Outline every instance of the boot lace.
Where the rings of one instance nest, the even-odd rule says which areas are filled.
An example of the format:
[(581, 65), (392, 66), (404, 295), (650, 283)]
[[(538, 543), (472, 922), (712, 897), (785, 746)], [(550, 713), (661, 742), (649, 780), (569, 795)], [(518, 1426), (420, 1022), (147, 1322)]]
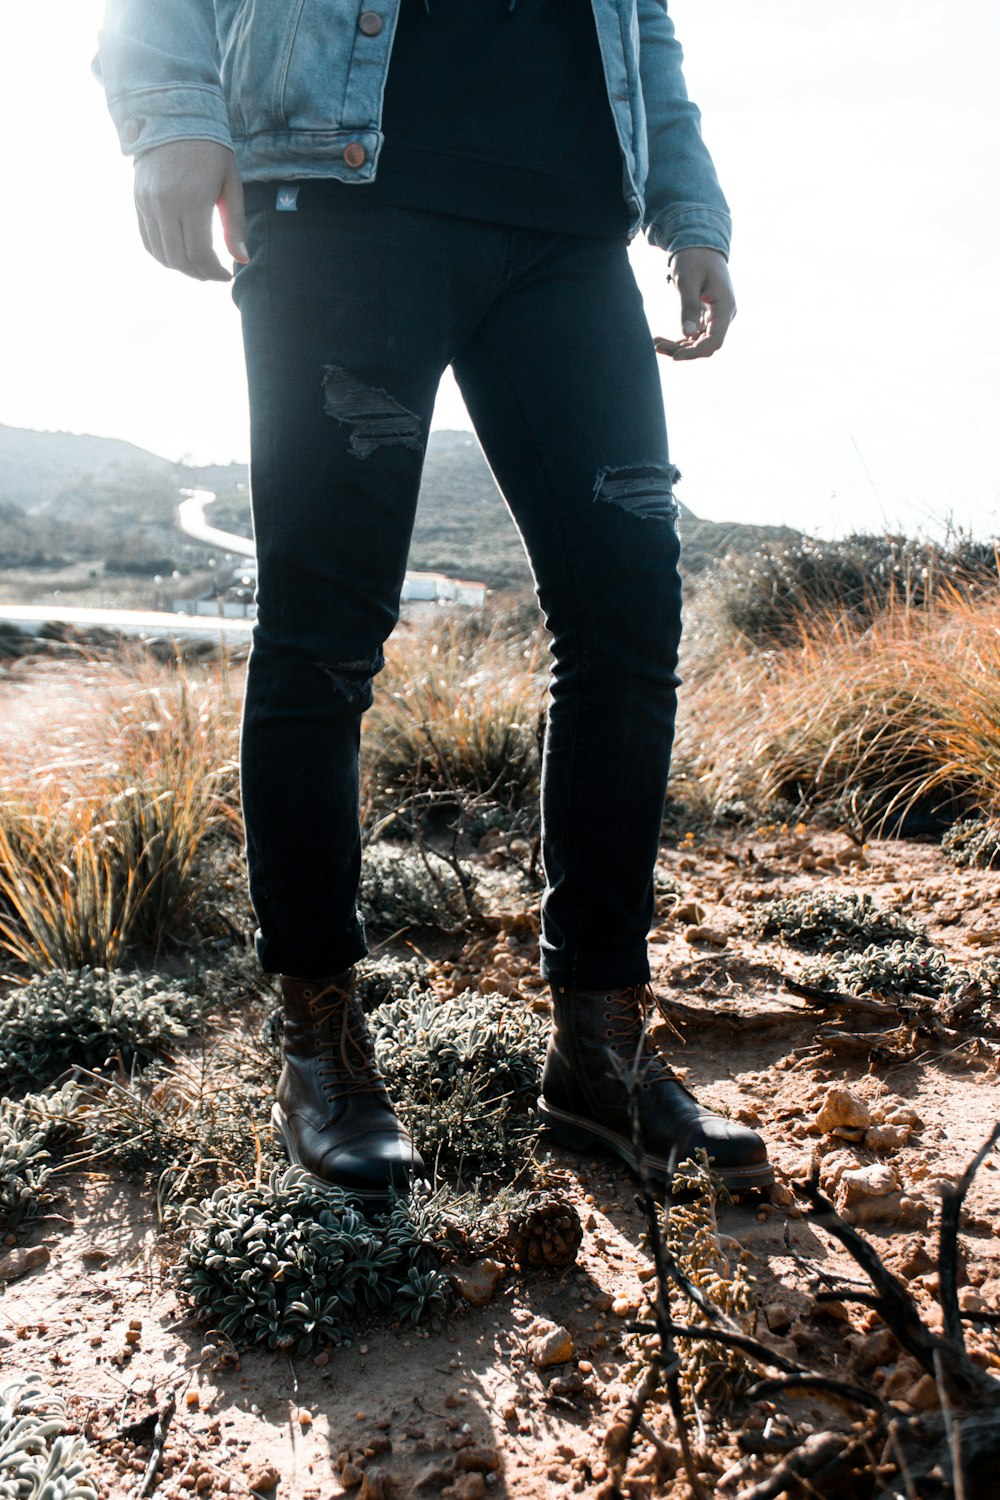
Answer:
[(651, 986), (647, 983), (607, 993), (604, 1004), (605, 1036), (615, 1052), (634, 1074), (644, 1090), (659, 1082), (678, 1082), (676, 1076), (656, 1047), (649, 1035), (648, 1022), (658, 1009)]
[(319, 1074), (329, 1092), (336, 1091), (337, 1097), (358, 1094), (385, 1094), (385, 1089), (363, 1011), (355, 996), (336, 985), (329, 985), (308, 1000), (308, 1007), (319, 1028), (336, 1021), (339, 1013), (339, 1030), (334, 1040), (335, 1054), (320, 1065)]

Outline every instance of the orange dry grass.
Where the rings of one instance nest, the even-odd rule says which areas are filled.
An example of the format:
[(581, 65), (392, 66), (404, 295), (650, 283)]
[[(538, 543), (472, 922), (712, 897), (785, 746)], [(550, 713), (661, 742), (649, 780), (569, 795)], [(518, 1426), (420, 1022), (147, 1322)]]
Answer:
[(209, 834), (238, 822), (235, 767), (236, 707), (225, 676), (195, 677), (145, 666), (131, 681), (123, 677), (93, 703), (89, 721), (77, 727), (72, 750), (41, 767), (0, 766), (0, 946), (29, 969), (115, 967), (129, 950), (158, 951), (184, 928), (198, 898), (197, 857)]
[(764, 655), (743, 651), (701, 679), (693, 671), (679, 737), (678, 759), (716, 801), (740, 798), (759, 803), (778, 798), (800, 803), (835, 802), (868, 825), (892, 823), (912, 807), (1000, 811), (1000, 602), (977, 602), (954, 591), (920, 611), (890, 608), (861, 635), (833, 619), (804, 625), (799, 645)]
[(412, 793), (433, 792), (479, 795), (488, 793), (497, 801), (519, 806), (537, 794), (539, 766), (539, 731), (545, 691), (545, 649), (539, 636), (510, 637), (502, 621), (478, 635), (467, 623), (449, 616), (431, 626), (410, 633), (398, 632), (389, 643), (387, 667), (375, 684), (375, 704), (366, 716), (363, 744), (363, 780), (366, 801), (377, 809)]

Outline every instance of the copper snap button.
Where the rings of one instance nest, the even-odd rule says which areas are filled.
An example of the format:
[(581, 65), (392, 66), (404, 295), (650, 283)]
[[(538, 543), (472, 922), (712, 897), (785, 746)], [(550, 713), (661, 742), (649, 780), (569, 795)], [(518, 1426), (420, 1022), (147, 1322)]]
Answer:
[(360, 31), (366, 36), (371, 37), (377, 36), (383, 28), (383, 19), (378, 13), (371, 11), (361, 12), (358, 23)]
[(343, 159), (349, 167), (356, 169), (364, 165), (367, 158), (367, 154), (364, 147), (359, 142), (351, 142), (343, 149)]

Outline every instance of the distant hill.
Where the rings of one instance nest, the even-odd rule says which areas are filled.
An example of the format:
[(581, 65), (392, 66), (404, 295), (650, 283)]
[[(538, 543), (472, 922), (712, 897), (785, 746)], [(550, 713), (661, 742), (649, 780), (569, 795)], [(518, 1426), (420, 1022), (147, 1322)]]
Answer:
[[(121, 440), (56, 432), (39, 432), (0, 425), (0, 567), (51, 566), (77, 559), (102, 560), (113, 570), (161, 571), (198, 549), (176, 529), (176, 508), (181, 488), (207, 488), (220, 496), (210, 515), (214, 524), (249, 536), (248, 474), (244, 465), (198, 467), (172, 462)], [(410, 558), (410, 566), (485, 581), (492, 586), (529, 583), (530, 573), (518, 535), (473, 435), (460, 431), (436, 431), (431, 434)], [(702, 521), (682, 506), (682, 530), (685, 572), (696, 573), (725, 551), (798, 538), (791, 529)]]

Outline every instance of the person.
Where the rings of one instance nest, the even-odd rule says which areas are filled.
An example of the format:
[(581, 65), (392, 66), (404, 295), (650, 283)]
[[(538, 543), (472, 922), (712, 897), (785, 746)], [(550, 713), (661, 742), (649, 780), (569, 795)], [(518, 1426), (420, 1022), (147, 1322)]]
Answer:
[[(134, 155), (137, 216), (145, 249), (165, 266), (199, 280), (229, 280), (212, 246), (213, 209), (220, 211), (244, 333), (251, 417), (251, 494), (258, 563), (257, 616), (248, 671), (241, 740), (241, 785), (258, 954), (264, 971), (281, 976), (285, 1058), (272, 1119), (293, 1163), (375, 1205), (424, 1169), (384, 1090), (352, 979), (367, 947), (356, 903), (361, 857), (358, 763), (360, 725), (396, 619), (435, 391), (449, 364), (528, 554), (554, 657), (540, 783), (543, 868), (539, 972), (552, 988), (553, 1020), (538, 1109), (555, 1141), (589, 1151), (604, 1145), (636, 1168), (635, 1100), (641, 1153), (652, 1173), (665, 1178), (673, 1157), (704, 1147), (730, 1186), (761, 1187), (773, 1178), (758, 1134), (699, 1105), (646, 1037), (653, 886), (675, 719), (681, 605), (678, 517), (655, 350), (681, 363), (719, 350), (735, 309), (727, 265), (730, 217), (687, 90), (665, 0), (153, 0), (109, 0), (96, 63), (125, 152)], [(628, 241), (644, 227), (680, 292), (681, 337), (652, 340), (627, 255)]]

